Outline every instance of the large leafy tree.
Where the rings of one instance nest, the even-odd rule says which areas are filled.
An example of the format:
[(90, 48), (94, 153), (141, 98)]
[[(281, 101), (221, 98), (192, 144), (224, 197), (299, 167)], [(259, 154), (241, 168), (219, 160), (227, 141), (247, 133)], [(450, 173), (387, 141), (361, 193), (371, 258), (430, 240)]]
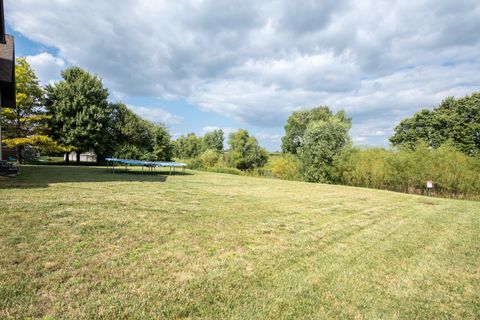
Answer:
[(174, 157), (181, 159), (189, 159), (197, 157), (200, 155), (203, 149), (202, 142), (202, 138), (198, 137), (193, 133), (188, 134), (179, 136), (174, 142)]
[(204, 151), (209, 150), (222, 151), (224, 147), (224, 133), (222, 129), (218, 129), (211, 132), (206, 133), (203, 137), (203, 149)]
[(458, 99), (451, 97), (444, 100), (436, 107), (432, 111), (424, 109), (416, 113), (411, 117), (403, 120), (396, 126), (394, 135), (390, 138), (390, 142), (394, 145), (403, 146), (412, 149), (416, 146), (419, 140), (426, 141), (430, 147), (437, 148), (449, 140), (459, 150), (469, 155), (474, 156), (480, 154), (480, 92)]
[(5, 131), (4, 136), (4, 142), (6, 146), (17, 150), (17, 161), (22, 163), (23, 151), (26, 148), (32, 148), (43, 151), (52, 152), (62, 152), (70, 149), (57, 143), (48, 135), (49, 131), (47, 124), (50, 117), (47, 115), (43, 106), (44, 98), (44, 93), (33, 70), (28, 63), (25, 58), (18, 58), (15, 65), (16, 81), (16, 108), (3, 108), (1, 116), (2, 123), (2, 127)]
[(328, 106), (321, 106), (312, 109), (293, 112), (289, 117), (285, 126), (285, 135), (282, 139), (282, 148), (283, 152), (288, 153), (297, 154), (299, 148), (303, 145), (305, 132), (311, 122), (320, 121), (326, 121), (330, 119), (337, 119), (349, 126), (351, 125), (351, 119), (347, 117), (343, 111), (339, 111), (334, 115)]
[[(123, 103), (116, 103), (111, 104), (112, 112), (112, 142), (110, 145), (113, 150), (109, 153), (116, 153), (116, 157), (127, 158), (136, 158), (141, 159), (140, 155), (147, 152), (147, 150), (151, 148), (153, 137), (148, 122), (144, 120), (132, 111)], [(123, 154), (120, 150), (138, 150), (138, 154), (132, 155)]]
[(152, 149), (152, 155), (151, 159), (162, 161), (168, 161), (172, 159), (173, 153), (173, 146), (171, 142), (171, 137), (169, 133), (167, 128), (162, 124), (151, 124), (150, 129), (152, 133), (153, 138)]
[(301, 163), (302, 171), (305, 180), (313, 182), (332, 182), (332, 170), (334, 158), (343, 148), (347, 143), (349, 139), (348, 132), (350, 125), (338, 118), (331, 118), (326, 120), (318, 120), (309, 123), (303, 135), (302, 144), (298, 151), (299, 158)]
[(238, 131), (230, 134), (228, 142), (230, 146), (230, 149), (228, 155), (230, 165), (241, 170), (246, 170), (265, 165), (268, 159), (268, 153), (266, 150), (259, 146), (257, 139), (249, 134), (247, 130), (239, 129)]
[(107, 100), (108, 96), (108, 90), (104, 88), (101, 79), (78, 67), (69, 67), (61, 73), (63, 79), (53, 85), (47, 85), (46, 90), (47, 95), (46, 102), (46, 106), (51, 116), (50, 122), (54, 135), (61, 143), (74, 146), (77, 152), (77, 163), (79, 160), (79, 153), (87, 151), (94, 151), (100, 160), (109, 147), (109, 138), (111, 138), (111, 132), (109, 132), (112, 110)]
[(112, 112), (112, 134), (110, 146), (112, 150), (108, 152), (119, 158), (153, 160), (151, 161), (170, 160), (172, 155), (172, 147), (168, 131), (165, 126), (158, 124), (154, 124), (141, 118), (132, 111), (123, 103), (111, 104)]

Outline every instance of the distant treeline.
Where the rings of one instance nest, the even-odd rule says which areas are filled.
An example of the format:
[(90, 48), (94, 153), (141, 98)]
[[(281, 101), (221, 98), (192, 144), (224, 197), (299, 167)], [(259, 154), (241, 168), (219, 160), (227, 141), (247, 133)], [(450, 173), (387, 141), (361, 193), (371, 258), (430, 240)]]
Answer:
[[(243, 159), (255, 159), (255, 154), (263, 154), (258, 161), (238, 162), (239, 157), (234, 157), (233, 144), (228, 151), (222, 151), (223, 132), (211, 133), (202, 138), (192, 134), (181, 137), (174, 142), (174, 155), (186, 161), (194, 168), (217, 172), (272, 177), (289, 180), (331, 183), (373, 188), (412, 193), (471, 199), (480, 199), (480, 92), (460, 99), (448, 98), (432, 110), (423, 110), (404, 120), (395, 129), (395, 133), (390, 139), (392, 148), (360, 147), (353, 146), (348, 135), (352, 120), (342, 111), (335, 114), (326, 106), (294, 112), (288, 119), (284, 129), (286, 133), (282, 140), (282, 153), (268, 156), (263, 152), (259, 153), (237, 144), (237, 150), (243, 150)], [(205, 142), (212, 140), (213, 136), (217, 137), (217, 148), (211, 148), (212, 143)], [(426, 185), (427, 181), (433, 181), (433, 190), (427, 190)]]
[(121, 102), (113, 103), (108, 101), (109, 94), (99, 77), (77, 67), (70, 67), (61, 72), (61, 81), (41, 87), (35, 74), (25, 59), (19, 58), (16, 63), (17, 90), (17, 108), (3, 108), (1, 116), (3, 142), (7, 147), (16, 148), (18, 161), (22, 161), (22, 154), (45, 154), (94, 151), (99, 162), (106, 156), (146, 160), (181, 160), (187, 162), (191, 168), (236, 174), (268, 176), (282, 179), (341, 184), (421, 194), (426, 192), (426, 181), (433, 181), (434, 188), (429, 193), (442, 196), (476, 199), (480, 199), (480, 92), (459, 99), (447, 98), (432, 110), (425, 109), (400, 122), (390, 140), (392, 148), (361, 148), (353, 147), (348, 133), (351, 126), (351, 119), (342, 111), (334, 113), (326, 106), (293, 112), (286, 121), (281, 154), (270, 155), (247, 130), (241, 129), (229, 134), (225, 147), (223, 130), (215, 130), (199, 137), (192, 132), (172, 140), (166, 126), (142, 119)]
[[(426, 193), (443, 196), (473, 199), (480, 199), (480, 92), (459, 99), (447, 98), (431, 111), (425, 109), (402, 121), (395, 129), (395, 134), (390, 138), (393, 148), (363, 148), (353, 147), (345, 130), (351, 121), (341, 112), (333, 116), (326, 107), (322, 107), (293, 113), (289, 118), (285, 127), (286, 132), (282, 146), (284, 154), (270, 161), (272, 174), (280, 178), (342, 184), (420, 194)], [(433, 190), (426, 190), (426, 181), (433, 181)], [(317, 139), (312, 139), (312, 135), (316, 135)]]
[(267, 162), (269, 155), (267, 151), (259, 145), (257, 139), (246, 130), (241, 129), (230, 134), (228, 138), (229, 149), (224, 151), (224, 132), (220, 129), (207, 133), (202, 137), (198, 137), (193, 133), (186, 135), (182, 135), (173, 142), (174, 156), (179, 159), (188, 163), (190, 167), (194, 169), (215, 170), (219, 172), (234, 173), (240, 173), (243, 171), (248, 171), (255, 170), (264, 166)]

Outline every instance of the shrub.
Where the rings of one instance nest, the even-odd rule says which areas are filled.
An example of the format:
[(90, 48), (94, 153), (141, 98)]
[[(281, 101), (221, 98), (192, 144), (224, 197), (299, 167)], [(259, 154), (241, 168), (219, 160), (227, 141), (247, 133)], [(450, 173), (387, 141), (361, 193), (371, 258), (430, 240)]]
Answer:
[(201, 154), (200, 159), (202, 160), (203, 166), (203, 167), (207, 168), (216, 166), (219, 161), (220, 158), (223, 158), (221, 153), (216, 150), (210, 149), (208, 149)]
[(215, 166), (215, 167), (206, 168), (206, 171), (211, 172), (219, 173), (223, 173), (237, 175), (243, 175), (243, 171), (240, 170), (236, 168), (224, 167), (219, 167)]
[(146, 151), (142, 149), (135, 145), (129, 144), (124, 144), (117, 148), (113, 155), (115, 158), (128, 159), (133, 159), (148, 160), (146, 159), (145, 159)]
[(432, 180), (434, 184), (433, 194), (445, 196), (476, 199), (480, 198), (480, 161), (476, 158), (470, 157), (459, 151), (452, 145), (447, 143), (436, 149), (431, 149), (423, 142), (418, 142), (413, 150), (405, 149), (388, 150), (377, 148), (368, 149), (346, 148), (336, 156), (334, 163), (335, 181), (343, 184), (420, 194), (426, 192), (426, 181)]
[(291, 154), (284, 154), (284, 155), (273, 157), (270, 162), (270, 166), (272, 175), (277, 178), (287, 180), (301, 180), (300, 167), (300, 163), (297, 158), (297, 157)]

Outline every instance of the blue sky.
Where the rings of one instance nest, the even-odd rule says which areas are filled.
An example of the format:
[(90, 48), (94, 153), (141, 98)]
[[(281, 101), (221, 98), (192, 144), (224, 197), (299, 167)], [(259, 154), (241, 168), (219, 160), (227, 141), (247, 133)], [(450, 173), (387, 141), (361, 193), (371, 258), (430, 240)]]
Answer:
[(101, 0), (88, 2), (77, 0), (63, 1), (5, 0), (7, 31), (15, 36), (17, 56), (26, 56), (43, 84), (58, 80), (60, 71), (70, 65), (77, 65), (99, 75), (110, 90), (112, 101), (123, 101), (141, 116), (153, 121), (166, 123), (174, 137), (190, 132), (200, 134), (221, 127), (228, 133), (239, 128), (248, 129), (269, 151), (279, 150), (284, 123), (290, 113), (301, 108), (329, 105), (334, 111), (344, 109), (353, 119), (351, 136), (354, 143), (386, 146), (395, 124), (424, 107), (432, 107), (448, 96), (461, 96), (480, 90), (480, 4), (476, 1), (369, 1), (247, 1), (188, 0), (180, 2), (154, 0), (120, 1)]

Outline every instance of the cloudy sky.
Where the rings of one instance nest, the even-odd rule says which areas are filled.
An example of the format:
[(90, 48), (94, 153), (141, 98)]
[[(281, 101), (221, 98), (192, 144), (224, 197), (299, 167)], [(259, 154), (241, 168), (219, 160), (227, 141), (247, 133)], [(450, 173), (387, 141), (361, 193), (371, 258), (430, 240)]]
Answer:
[(135, 0), (48, 0), (5, 0), (7, 30), (15, 36), (17, 56), (26, 56), (43, 83), (58, 80), (60, 70), (70, 65), (77, 65), (101, 76), (110, 91), (112, 101), (123, 101), (139, 114), (150, 120), (167, 123), (173, 135), (190, 132), (201, 134), (216, 128), (224, 128), (227, 132), (244, 127), (258, 137), (262, 145), (273, 151), (279, 148), (285, 120), (292, 111), (326, 104), (334, 110), (344, 109), (353, 119), (352, 138), (355, 143), (386, 146), (394, 126), (403, 118), (424, 107), (432, 107), (447, 96), (459, 97), (480, 89), (480, 0), (353, 1), (327, 0), (307, 1), (192, 0), (188, 1)]

